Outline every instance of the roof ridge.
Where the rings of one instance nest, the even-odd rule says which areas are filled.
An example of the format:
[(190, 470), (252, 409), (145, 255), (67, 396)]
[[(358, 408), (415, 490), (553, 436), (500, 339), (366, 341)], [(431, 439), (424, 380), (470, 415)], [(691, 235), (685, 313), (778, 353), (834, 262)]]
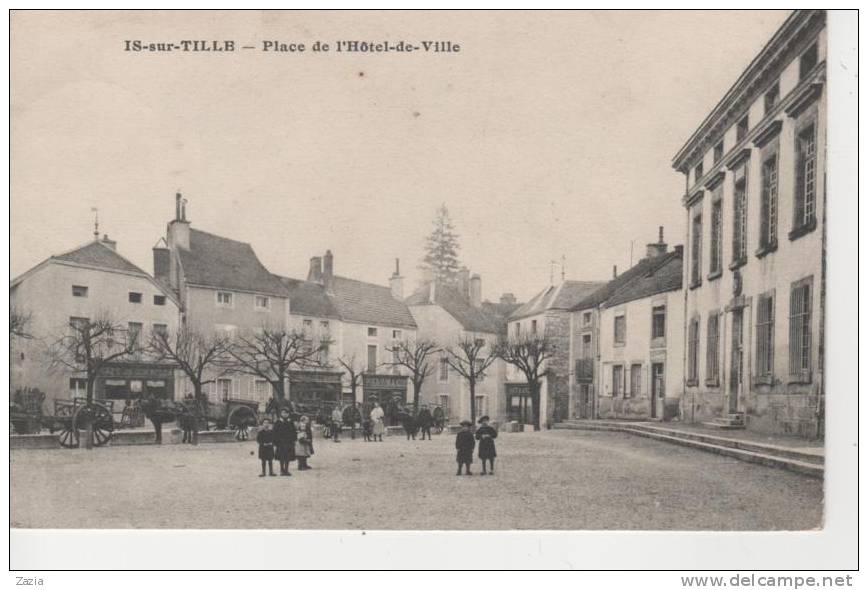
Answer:
[(191, 232), (195, 232), (224, 240), (229, 241), (248, 246), (252, 248), (252, 244), (249, 242), (234, 239), (222, 235), (191, 227), (190, 230)]

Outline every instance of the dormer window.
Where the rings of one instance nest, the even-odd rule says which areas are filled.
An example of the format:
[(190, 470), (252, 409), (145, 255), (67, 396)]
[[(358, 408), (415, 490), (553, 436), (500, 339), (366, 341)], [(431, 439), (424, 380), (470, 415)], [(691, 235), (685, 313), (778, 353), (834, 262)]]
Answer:
[(233, 295), (231, 292), (219, 291), (216, 294), (216, 303), (218, 307), (225, 307), (229, 308), (233, 307)]
[(256, 295), (255, 298), (255, 309), (258, 311), (267, 311), (270, 307), (270, 301), (269, 297)]

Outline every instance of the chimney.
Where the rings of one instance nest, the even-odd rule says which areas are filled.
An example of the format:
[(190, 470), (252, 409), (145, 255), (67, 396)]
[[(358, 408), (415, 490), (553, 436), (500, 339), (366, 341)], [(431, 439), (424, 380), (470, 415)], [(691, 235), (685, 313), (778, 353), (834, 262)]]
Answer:
[(403, 300), (403, 278), (400, 274), (399, 258), (395, 258), (395, 270), (393, 274), (390, 278), (390, 285), (392, 296), (399, 301)]
[(470, 285), (469, 284), (469, 269), (466, 267), (462, 267), (457, 274), (457, 287), (460, 293), (465, 299), (469, 299), (470, 294), (469, 289)]
[(613, 265), (613, 279), (617, 278), (618, 274), (617, 269), (617, 265)]
[(679, 258), (683, 258), (683, 245), (677, 245), (674, 247), (674, 251)]
[(663, 234), (663, 226), (659, 226), (659, 235), (658, 242), (647, 244), (646, 257), (650, 259), (658, 256), (665, 255), (667, 251), (667, 245), (664, 241)]
[(322, 257), (316, 256), (310, 258), (310, 265), (307, 280), (314, 282), (322, 282)]
[(117, 242), (113, 240), (109, 239), (108, 235), (104, 234), (102, 239), (101, 242), (106, 246), (112, 249), (112, 250), (116, 250), (116, 248)]
[(176, 212), (175, 219), (170, 222), (167, 229), (168, 245), (169, 249), (182, 248), (189, 251), (190, 224), (186, 219), (186, 200), (182, 198), (181, 193), (176, 193)]
[(328, 281), (333, 276), (334, 264), (334, 258), (331, 250), (327, 250), (323, 259), (323, 280)]
[(512, 293), (503, 293), (500, 298), (500, 303), (503, 304), (512, 305), (516, 303), (516, 296)]
[(152, 249), (153, 253), (154, 277), (159, 281), (169, 282), (170, 278), (170, 252), (165, 241), (161, 238), (158, 242)]
[(479, 308), (481, 305), (481, 278), (479, 274), (475, 274), (470, 278), (469, 301), (472, 307)]

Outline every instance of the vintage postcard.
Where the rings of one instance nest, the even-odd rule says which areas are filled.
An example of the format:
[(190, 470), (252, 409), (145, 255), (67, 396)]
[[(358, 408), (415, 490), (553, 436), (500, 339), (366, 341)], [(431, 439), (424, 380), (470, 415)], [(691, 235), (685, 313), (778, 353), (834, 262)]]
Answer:
[(823, 530), (827, 383), (827, 209), (835, 206), (829, 169), (829, 15), (822, 9), (754, 11), (396, 11), (13, 11), (11, 15), (10, 434), (10, 522), (12, 529), (463, 531), (816, 531)]

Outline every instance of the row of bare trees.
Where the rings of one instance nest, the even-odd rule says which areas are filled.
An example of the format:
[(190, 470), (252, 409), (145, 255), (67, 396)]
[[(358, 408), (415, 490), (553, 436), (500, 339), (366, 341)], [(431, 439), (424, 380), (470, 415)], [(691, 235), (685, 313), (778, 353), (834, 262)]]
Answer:
[[(49, 363), (53, 366), (85, 373), (87, 401), (92, 401), (95, 381), (110, 363), (148, 355), (149, 360), (173, 363), (190, 380), (196, 400), (205, 400), (204, 387), (230, 372), (252, 375), (269, 383), (276, 400), (286, 400), (286, 385), (291, 371), (329, 367), (327, 354), (331, 341), (325, 337), (315, 342), (305, 331), (280, 327), (264, 327), (248, 333), (234, 335), (224, 332), (207, 332), (185, 325), (174, 331), (155, 330), (146, 336), (134, 332), (105, 313), (94, 319), (72, 319), (48, 348)], [(502, 338), (495, 342), (469, 335), (450, 345), (441, 345), (432, 340), (420, 339), (399, 341), (386, 349), (393, 355), (384, 365), (405, 370), (414, 386), (414, 410), (418, 412), (418, 404), (425, 381), (437, 370), (439, 361), (446, 363), (449, 369), (467, 382), (472, 422), (477, 418), (476, 395), (477, 386), (497, 359), (514, 366), (522, 373), (530, 387), (535, 429), (539, 429), (540, 387), (546, 372), (546, 362), (556, 351), (552, 340), (544, 334), (510, 339)], [(353, 398), (368, 367), (358, 365), (354, 356), (337, 358), (337, 362), (346, 374)]]

